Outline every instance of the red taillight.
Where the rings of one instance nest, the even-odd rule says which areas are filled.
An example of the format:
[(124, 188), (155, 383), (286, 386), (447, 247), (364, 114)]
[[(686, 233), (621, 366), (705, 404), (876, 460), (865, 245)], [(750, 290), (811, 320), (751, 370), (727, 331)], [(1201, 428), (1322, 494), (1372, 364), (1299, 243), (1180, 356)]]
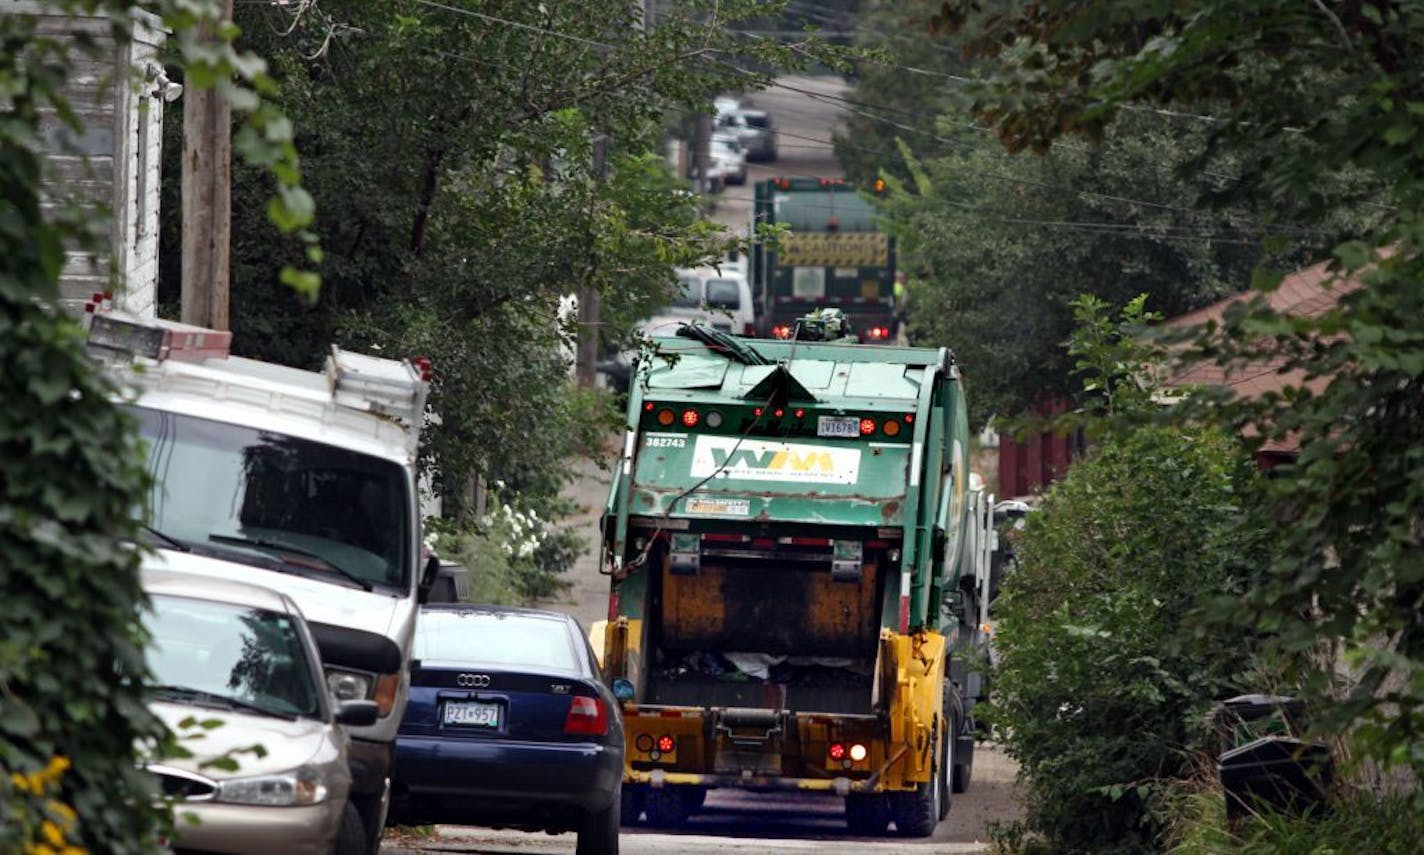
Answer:
[(429, 357), (417, 356), (412, 359), (412, 363), (419, 373), (422, 381), (429, 382), (433, 375), (433, 363)]
[(605, 735), (608, 729), (608, 715), (606, 707), (599, 698), (584, 696), (576, 696), (571, 699), (571, 706), (564, 725), (564, 732), (568, 734)]
[(774, 410), (773, 414), (775, 418), (782, 418), (784, 414), (784, 409), (779, 408)]
[(806, 411), (802, 408), (797, 408), (794, 413), (795, 418), (800, 419), (804, 418)]
[(644, 407), (644, 412), (649, 412), (653, 411), (655, 406), (653, 402), (645, 402)]
[(780, 339), (786, 339), (790, 337), (790, 327), (783, 325), (777, 325), (772, 328), (773, 337)]
[(861, 418), (859, 426), (859, 430), (862, 435), (869, 435), (875, 432), (876, 428), (876, 422), (870, 418)]
[(657, 742), (657, 749), (664, 754), (672, 753), (677, 745), (673, 737), (669, 735), (662, 735)]
[(694, 410), (689, 409), (682, 412), (681, 419), (683, 425), (690, 428), (697, 426), (699, 419), (699, 414)]
[(831, 759), (839, 761), (845, 757), (847, 751), (843, 743), (832, 743), (828, 748), (828, 754)]

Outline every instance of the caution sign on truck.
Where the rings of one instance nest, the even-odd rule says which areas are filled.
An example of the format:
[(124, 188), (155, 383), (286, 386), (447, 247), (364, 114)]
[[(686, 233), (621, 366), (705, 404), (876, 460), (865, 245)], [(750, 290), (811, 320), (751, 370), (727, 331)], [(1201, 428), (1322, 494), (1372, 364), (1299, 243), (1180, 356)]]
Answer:
[(889, 237), (879, 232), (859, 232), (855, 233), (791, 233), (781, 238), (776, 262), (782, 266), (859, 268), (864, 267), (881, 267), (889, 264)]

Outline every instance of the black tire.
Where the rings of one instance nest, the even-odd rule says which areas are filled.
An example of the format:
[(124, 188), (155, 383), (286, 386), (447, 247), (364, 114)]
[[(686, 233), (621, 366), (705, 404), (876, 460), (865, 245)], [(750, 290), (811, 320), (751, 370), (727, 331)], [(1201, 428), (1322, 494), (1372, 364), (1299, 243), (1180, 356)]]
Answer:
[(954, 764), (956, 756), (956, 745), (954, 719), (952, 713), (948, 718), (951, 726), (944, 729), (941, 735), (941, 743), (940, 760), (935, 771), (936, 779), (938, 783), (938, 798), (936, 806), (936, 819), (943, 822), (951, 810), (951, 792), (959, 792), (952, 787), (953, 770), (959, 769)]
[(886, 797), (882, 794), (850, 794), (845, 801), (845, 811), (847, 827), (850, 833), (857, 836), (880, 836), (885, 833), (891, 819), (891, 811)]
[(620, 810), (620, 822), (623, 827), (630, 827), (637, 824), (646, 806), (648, 789), (645, 784), (621, 785)]
[(972, 777), (973, 759), (972, 753), (968, 761), (954, 765), (952, 769), (952, 775), (951, 788), (953, 793), (964, 793), (970, 788)]
[(344, 806), (340, 824), (333, 849), (333, 855), (366, 855), (367, 838), (365, 825), (359, 812), (353, 803), (349, 801)]
[(700, 786), (688, 787), (686, 793), (689, 810), (694, 813), (701, 809), (705, 804), (709, 788)]
[(645, 809), (648, 823), (656, 827), (675, 829), (683, 826), (691, 815), (691, 801), (681, 787), (664, 787), (656, 789), (650, 789), (647, 794)]
[(381, 840), (385, 824), (387, 806), (379, 795), (361, 797), (353, 796), (348, 804), (354, 807), (359, 814), (365, 837), (362, 849), (358, 850), (358, 855), (379, 855)]
[(899, 836), (910, 838), (923, 838), (931, 836), (938, 822), (937, 812), (941, 789), (940, 783), (942, 775), (933, 774), (930, 781), (918, 786), (914, 791), (889, 793), (890, 810)]
[(578, 831), (576, 850), (576, 855), (618, 855), (621, 807), (623, 802), (621, 794), (621, 782), (607, 807), (602, 810), (585, 816)]

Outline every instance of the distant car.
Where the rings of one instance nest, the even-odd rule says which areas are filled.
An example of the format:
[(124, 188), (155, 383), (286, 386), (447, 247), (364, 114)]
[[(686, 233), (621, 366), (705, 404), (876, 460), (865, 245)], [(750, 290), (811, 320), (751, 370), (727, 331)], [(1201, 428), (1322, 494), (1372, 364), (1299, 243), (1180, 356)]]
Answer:
[(719, 121), (723, 129), (733, 133), (746, 151), (748, 160), (755, 161), (776, 161), (778, 154), (778, 134), (770, 114), (763, 110), (741, 108), (731, 113)]
[[(298, 607), (288, 596), (257, 586), (162, 569), (158, 566), (211, 560), (166, 551), (145, 570), (143, 584), (153, 607), (143, 620), (151, 638), (145, 657), (154, 683), (151, 708), (175, 733), (192, 758), (156, 759), (145, 768), (158, 777), (164, 793), (177, 798), (173, 846), (177, 852), (228, 853), (232, 855), (325, 855), (363, 852), (365, 840), (361, 818), (347, 797), (351, 784), (346, 726), (368, 726), (378, 719), (375, 701), (343, 701), (333, 710), (314, 640)], [(214, 729), (186, 730), (179, 723), (191, 718), (221, 722)], [(207, 763), (227, 755), (239, 765), (231, 771)], [(256, 744), (265, 751), (261, 756), (245, 750)], [(196, 818), (196, 825), (182, 819), (187, 813)]]
[(713, 106), (716, 123), (720, 125), (724, 118), (735, 112), (741, 108), (741, 103), (739, 99), (733, 96), (727, 95), (721, 95), (713, 99)]
[(720, 174), (722, 185), (745, 185), (747, 178), (747, 154), (735, 135), (727, 133), (714, 133), (710, 139), (709, 156), (714, 168)]
[(417, 625), (410, 697), (398, 735), (392, 813), (398, 823), (453, 823), (509, 827), (553, 833), (576, 831), (578, 855), (617, 855), (625, 751), (620, 705), (601, 680), (593, 652), (576, 620), (558, 613), (510, 607), (452, 604), (424, 607)]

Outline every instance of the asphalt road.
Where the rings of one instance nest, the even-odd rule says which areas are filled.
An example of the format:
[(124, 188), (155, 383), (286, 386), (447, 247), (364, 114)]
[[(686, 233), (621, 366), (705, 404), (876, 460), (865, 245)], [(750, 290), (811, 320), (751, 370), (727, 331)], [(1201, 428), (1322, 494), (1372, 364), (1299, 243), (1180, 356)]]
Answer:
[[(976, 752), (974, 778), (969, 792), (954, 795), (950, 813), (931, 838), (915, 840), (892, 837), (852, 837), (845, 832), (843, 802), (831, 796), (791, 794), (762, 794), (733, 791), (711, 791), (704, 807), (678, 834), (638, 827), (623, 830), (619, 847), (624, 855), (738, 855), (756, 853), (783, 855), (851, 855), (855, 853), (906, 853), (910, 855), (944, 855), (989, 852), (989, 823), (1013, 819), (1021, 815), (1014, 796), (1014, 763), (992, 745), (981, 745)], [(569, 855), (575, 851), (575, 834), (551, 835), (455, 826), (439, 826), (429, 837), (391, 836), (381, 851), (387, 855), (408, 855), (421, 852), (455, 852), (485, 855)]]
[(769, 111), (779, 131), (779, 156), (775, 162), (749, 162), (747, 185), (728, 187), (713, 198), (715, 205), (711, 218), (740, 234), (745, 234), (749, 220), (754, 182), (773, 177), (840, 177), (841, 172), (831, 144), (831, 134), (842, 118), (841, 104), (836, 100), (846, 95), (847, 87), (839, 77), (806, 77), (790, 76), (781, 78), (769, 89), (742, 97), (744, 104)]

